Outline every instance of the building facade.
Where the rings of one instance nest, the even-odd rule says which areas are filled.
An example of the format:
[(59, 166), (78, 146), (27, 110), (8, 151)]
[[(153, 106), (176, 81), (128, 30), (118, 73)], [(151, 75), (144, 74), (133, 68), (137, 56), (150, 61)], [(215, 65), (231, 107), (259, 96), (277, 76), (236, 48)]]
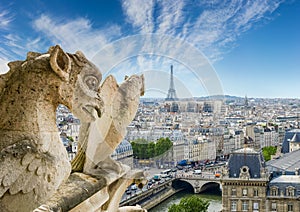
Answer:
[(294, 158), (295, 154), (291, 155), (292, 158), (283, 157), (282, 159), (275, 159), (276, 165), (272, 160), (266, 168), (261, 152), (257, 152), (250, 148), (243, 148), (232, 153), (229, 158), (228, 165), (223, 171), (221, 180), (222, 186), (222, 200), (223, 208), (222, 212), (244, 212), (248, 211), (255, 212), (300, 212), (300, 183), (299, 168), (295, 168), (296, 171), (291, 171), (289, 166), (285, 165), (287, 160), (291, 162), (293, 167), (293, 165), (299, 166), (300, 159)]
[(222, 196), (223, 212), (242, 211), (254, 211), (252, 212), (266, 211), (267, 187), (268, 177), (264, 168), (264, 162), (261, 154), (249, 148), (244, 148), (234, 152), (230, 155), (228, 163), (228, 167), (223, 171), (223, 176), (221, 180), (222, 186)]
[(298, 174), (298, 169), (293, 175), (289, 175), (283, 174), (271, 180), (268, 185), (267, 196), (267, 211), (276, 212), (278, 211), (296, 212), (300, 211), (300, 177)]

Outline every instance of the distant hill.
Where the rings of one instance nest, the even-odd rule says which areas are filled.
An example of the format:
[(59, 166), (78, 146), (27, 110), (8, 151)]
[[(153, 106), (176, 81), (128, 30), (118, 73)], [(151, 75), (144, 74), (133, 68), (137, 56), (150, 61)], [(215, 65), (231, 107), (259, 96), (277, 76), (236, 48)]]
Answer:
[[(233, 101), (244, 100), (244, 97), (233, 96), (227, 95), (214, 95), (210, 96), (197, 97), (191, 98), (181, 98), (178, 100), (182, 101), (186, 101), (190, 100), (192, 101), (215, 100), (220, 100)], [(141, 98), (141, 102), (150, 102), (152, 101), (157, 102), (161, 102), (165, 101), (165, 98), (157, 98), (153, 97), (155, 98)]]

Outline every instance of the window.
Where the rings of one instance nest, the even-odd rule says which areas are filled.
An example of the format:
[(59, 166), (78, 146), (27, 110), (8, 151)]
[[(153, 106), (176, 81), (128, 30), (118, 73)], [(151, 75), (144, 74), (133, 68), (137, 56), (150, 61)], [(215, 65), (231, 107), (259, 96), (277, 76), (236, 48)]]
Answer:
[(277, 196), (278, 191), (277, 187), (272, 187), (271, 190), (271, 196)]
[(289, 196), (294, 196), (294, 187), (288, 187), (286, 190), (286, 195)]
[(294, 204), (290, 203), (288, 205), (288, 212), (293, 212), (293, 205)]
[(245, 188), (243, 188), (242, 192), (242, 196), (247, 196), (247, 189)]
[(277, 211), (277, 204), (274, 202), (272, 202), (271, 205), (271, 211)]
[(259, 210), (259, 203), (257, 202), (253, 202), (253, 210)]
[(258, 189), (254, 188), (253, 191), (253, 196), (256, 197), (258, 196)]
[(235, 201), (231, 201), (231, 211), (237, 211), (237, 202)]
[(236, 196), (237, 194), (236, 189), (234, 187), (231, 191), (231, 196)]
[(242, 211), (248, 211), (248, 201), (243, 201), (242, 204)]
[(294, 190), (288, 190), (288, 192), (287, 196), (294, 196)]

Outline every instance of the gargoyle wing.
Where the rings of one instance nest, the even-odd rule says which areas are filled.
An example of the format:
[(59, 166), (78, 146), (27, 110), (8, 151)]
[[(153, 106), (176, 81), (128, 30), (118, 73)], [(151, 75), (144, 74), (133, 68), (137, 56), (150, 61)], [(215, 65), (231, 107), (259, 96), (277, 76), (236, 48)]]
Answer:
[(134, 75), (127, 79), (119, 87), (114, 77), (110, 75), (106, 78), (101, 87), (101, 94), (104, 104), (104, 112), (103, 116), (90, 124), (87, 149), (86, 153), (87, 159), (84, 169), (86, 172), (95, 165), (109, 157), (123, 139), (126, 133), (126, 128), (130, 123), (134, 117), (138, 108), (140, 95), (144, 92), (144, 80), (143, 76)]
[(19, 193), (19, 192), (26, 193), (34, 191), (37, 199), (42, 201), (54, 192), (59, 185), (59, 184), (55, 178), (59, 175), (58, 171), (59, 167), (56, 161), (57, 159), (52, 156), (48, 153), (43, 153), (39, 152), (33, 143), (28, 140), (24, 140), (17, 143), (7, 147), (3, 149), (0, 153), (0, 198), (7, 192), (12, 195)]
[[(140, 100), (140, 96), (144, 95), (144, 76), (132, 75), (125, 81), (120, 85), (118, 91), (115, 96), (112, 106), (112, 114), (113, 126), (118, 133), (124, 137), (126, 134), (126, 128), (133, 120), (138, 109), (139, 104)], [(113, 148), (114, 150), (120, 143), (116, 143)], [(112, 140), (107, 142), (112, 142), (117, 138), (113, 138)], [(122, 138), (119, 142), (121, 142)]]

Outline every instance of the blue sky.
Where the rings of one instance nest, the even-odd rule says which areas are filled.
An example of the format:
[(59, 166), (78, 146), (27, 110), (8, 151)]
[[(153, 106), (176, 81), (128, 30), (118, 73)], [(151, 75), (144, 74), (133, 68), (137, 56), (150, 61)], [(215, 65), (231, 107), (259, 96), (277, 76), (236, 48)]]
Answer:
[(17, 60), (24, 60), (28, 51), (46, 52), (50, 46), (60, 44), (64, 50), (71, 53), (80, 50), (99, 67), (104, 76), (114, 74), (120, 83), (126, 74), (143, 73), (146, 79), (146, 97), (156, 96), (165, 98), (169, 85), (170, 64), (173, 64), (175, 85), (178, 97), (201, 96), (217, 94), (224, 94), (253, 97), (267, 97), (300, 98), (300, 85), (298, 76), (300, 69), (300, 1), (292, 0), (198, 0), (105, 0), (65, 1), (53, 0), (49, 1), (35, 0), (14, 1), (8, 0), (0, 0), (0, 73), (5, 73), (8, 69), (6, 65), (8, 61)]

